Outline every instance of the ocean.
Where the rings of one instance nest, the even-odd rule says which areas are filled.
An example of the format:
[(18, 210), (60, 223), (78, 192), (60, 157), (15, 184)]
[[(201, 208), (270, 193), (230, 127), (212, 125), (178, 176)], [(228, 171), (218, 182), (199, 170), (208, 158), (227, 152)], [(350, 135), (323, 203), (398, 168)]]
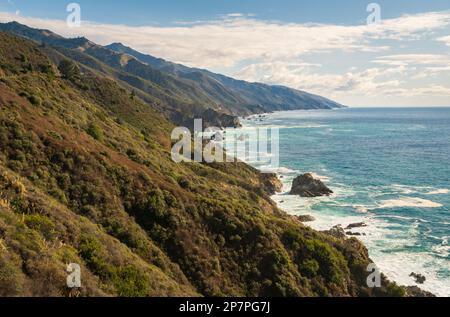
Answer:
[[(311, 215), (317, 220), (306, 224), (318, 230), (326, 230), (340, 224), (345, 228), (350, 223), (364, 222), (368, 226), (350, 230), (362, 235), (357, 237), (367, 246), (371, 257), (384, 274), (401, 285), (418, 285), (410, 275), (412, 272), (424, 275), (427, 279), (424, 284), (418, 286), (439, 296), (450, 296), (450, 259), (448, 242), (450, 235), (450, 108), (347, 108), (349, 109), (278, 112), (266, 115), (262, 118), (255, 116), (242, 120), (244, 129), (252, 127), (278, 127), (280, 138), (280, 166), (277, 170), (284, 184), (284, 192), (273, 197), (281, 209), (292, 215)], [(335, 192), (334, 196), (319, 198), (304, 198), (288, 195), (294, 177), (306, 172), (311, 172), (321, 179)]]

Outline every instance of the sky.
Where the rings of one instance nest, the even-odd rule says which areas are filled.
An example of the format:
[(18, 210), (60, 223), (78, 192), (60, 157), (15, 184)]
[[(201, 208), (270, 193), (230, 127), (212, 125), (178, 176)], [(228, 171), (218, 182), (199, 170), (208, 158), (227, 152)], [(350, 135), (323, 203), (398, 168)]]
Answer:
[[(366, 11), (372, 1), (354, 0), (339, 1), (333, 0), (302, 1), (298, 0), (132, 0), (123, 1), (89, 0), (68, 1), (56, 0), (0, 0), (0, 22), (17, 21), (33, 27), (49, 29), (64, 36), (84, 36), (99, 44), (105, 45), (115, 42), (121, 42), (142, 52), (193, 67), (204, 68), (240, 79), (271, 84), (284, 85), (324, 96), (349, 106), (450, 106), (450, 0), (402, 0), (376, 1), (375, 11)], [(67, 4), (77, 2), (81, 9), (81, 26), (75, 27), (67, 24)]]

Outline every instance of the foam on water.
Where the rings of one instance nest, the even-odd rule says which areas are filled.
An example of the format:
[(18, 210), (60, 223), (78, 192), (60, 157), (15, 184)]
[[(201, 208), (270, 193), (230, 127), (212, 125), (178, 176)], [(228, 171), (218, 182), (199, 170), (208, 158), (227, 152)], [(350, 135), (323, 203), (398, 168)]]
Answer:
[(425, 194), (430, 195), (441, 195), (450, 193), (450, 190), (448, 189), (438, 189), (431, 191)]
[(379, 207), (376, 207), (382, 209), (386, 208), (407, 207), (430, 208), (438, 208), (443, 206), (442, 204), (438, 203), (432, 201), (419, 198), (411, 197), (402, 197), (398, 199), (386, 200), (382, 201)]

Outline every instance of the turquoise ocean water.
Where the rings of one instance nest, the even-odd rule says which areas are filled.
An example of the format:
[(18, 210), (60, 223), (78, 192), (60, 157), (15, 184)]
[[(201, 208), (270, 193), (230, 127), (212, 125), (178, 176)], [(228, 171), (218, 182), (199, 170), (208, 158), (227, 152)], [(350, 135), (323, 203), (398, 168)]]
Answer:
[[(316, 229), (324, 230), (340, 224), (346, 227), (349, 223), (364, 222), (369, 226), (352, 230), (361, 234), (360, 238), (368, 248), (371, 256), (381, 270), (391, 279), (405, 285), (415, 285), (414, 280), (409, 276), (412, 271), (427, 276), (427, 281), (419, 287), (442, 296), (450, 296), (450, 259), (448, 242), (450, 235), (450, 108), (370, 108), (351, 108), (339, 110), (279, 112), (267, 115), (261, 120), (255, 117), (243, 121), (244, 127), (278, 127), (280, 131), (280, 167), (276, 170), (282, 178), (285, 187), (283, 193), (273, 198), (288, 213), (300, 215), (307, 214), (315, 216), (316, 221), (307, 224)], [(301, 198), (287, 194), (294, 177), (305, 172), (313, 172), (335, 191), (335, 196), (322, 198)]]

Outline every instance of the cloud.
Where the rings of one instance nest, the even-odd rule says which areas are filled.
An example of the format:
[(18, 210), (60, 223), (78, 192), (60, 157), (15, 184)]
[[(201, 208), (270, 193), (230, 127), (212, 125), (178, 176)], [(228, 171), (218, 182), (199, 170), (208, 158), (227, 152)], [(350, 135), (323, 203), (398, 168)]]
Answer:
[(448, 46), (450, 46), (450, 36), (443, 36), (445, 37), (441, 37), (437, 39), (438, 41), (443, 42)]
[(373, 38), (384, 39), (402, 40), (407, 39), (411, 40), (420, 38), (428, 34), (433, 31), (444, 28), (450, 25), (450, 11), (445, 11), (443, 12), (431, 12), (412, 15), (404, 15), (398, 18), (389, 19), (383, 20), (382, 24), (376, 24), (371, 26), (373, 29), (371, 34)]
[(80, 28), (68, 28), (65, 21), (33, 18), (29, 17), (18, 17), (9, 13), (0, 13), (0, 20), (5, 21), (17, 20), (31, 26), (50, 29), (66, 36), (77, 36), (82, 35), (102, 44), (119, 41), (148, 53), (192, 66), (214, 69), (235, 66), (243, 61), (258, 60), (272, 61), (293, 59), (306, 54), (340, 51), (349, 52), (374, 52), (388, 50), (389, 46), (373, 44), (373, 40), (386, 39), (416, 39), (424, 33), (450, 25), (450, 12), (433, 12), (415, 15), (406, 15), (395, 19), (383, 20), (379, 25), (360, 25), (350, 26), (323, 24), (282, 23), (274, 21), (262, 21), (240, 14), (232, 14), (219, 20), (200, 22), (193, 25), (182, 25), (171, 27), (149, 26), (134, 27), (123, 25), (102, 24), (84, 21)]
[(360, 71), (353, 70), (342, 74), (320, 73), (316, 72), (320, 65), (304, 63), (293, 64), (288, 62), (276, 62), (274, 63), (262, 63), (249, 65), (234, 75), (237, 77), (248, 81), (261, 82), (265, 82), (271, 84), (278, 84), (290, 86), (299, 89), (305, 90), (324, 95), (344, 95), (350, 93), (362, 95), (375, 95), (386, 89), (400, 86), (403, 83), (398, 79), (393, 79), (405, 74), (406, 69), (403, 65), (395, 68), (371, 68)]
[(441, 85), (430, 85), (423, 87), (411, 89), (399, 88), (385, 91), (386, 94), (389, 95), (404, 97), (418, 97), (429, 96), (446, 97), (450, 97), (450, 87), (446, 87)]
[(415, 74), (411, 74), (410, 79), (413, 80), (425, 79), (443, 73), (450, 72), (450, 55), (442, 54), (399, 54), (395, 55), (385, 56), (378, 57), (371, 62), (390, 67), (397, 67), (401, 66), (406, 67), (412, 71), (415, 71)]
[[(310, 23), (287, 23), (259, 20), (248, 14), (232, 13), (210, 21), (176, 22), (174, 26), (163, 27), (158, 25), (136, 26), (105, 24), (83, 21), (80, 28), (69, 28), (64, 21), (19, 16), (9, 13), (0, 12), (0, 21), (16, 21), (35, 27), (48, 29), (67, 37), (84, 36), (102, 45), (121, 42), (142, 52), (194, 67), (206, 68), (247, 80), (284, 85), (336, 98), (355, 96), (383, 96), (390, 95), (405, 96), (431, 94), (438, 96), (448, 96), (448, 89), (438, 82), (422, 84), (422, 88), (411, 90), (413, 80), (428, 80), (432, 77), (450, 71), (449, 55), (426, 52), (426, 47), (421, 46), (425, 40), (440, 41), (450, 46), (450, 36), (437, 37), (450, 26), (450, 11), (444, 11), (401, 16), (393, 19), (386, 19), (375, 25), (341, 25)], [(353, 56), (360, 62), (359, 67), (345, 70), (342, 65), (352, 63)], [(392, 54), (412, 46), (415, 54)], [(320, 62), (309, 62), (308, 58), (320, 56)], [(361, 59), (366, 59), (365, 65), (361, 65)]]
[(435, 67), (446, 66), (450, 66), (450, 55), (440, 54), (399, 54), (395, 55), (381, 56), (374, 59), (373, 63), (381, 64), (391, 66), (407, 66), (411, 65), (415, 66), (420, 65), (437, 66)]

